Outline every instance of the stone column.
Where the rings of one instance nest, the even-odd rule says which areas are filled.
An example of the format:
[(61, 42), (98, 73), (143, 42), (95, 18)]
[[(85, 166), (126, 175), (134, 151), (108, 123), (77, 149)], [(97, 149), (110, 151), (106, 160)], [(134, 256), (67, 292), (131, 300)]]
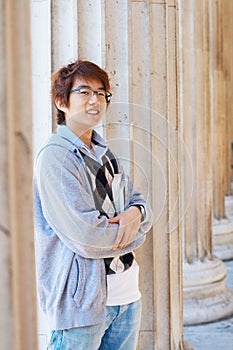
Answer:
[(8, 184), (8, 174), (7, 167), (8, 163), (7, 146), (7, 129), (6, 106), (6, 78), (5, 74), (6, 70), (5, 43), (4, 37), (5, 31), (4, 22), (5, 24), (5, 17), (4, 0), (0, 0), (0, 55), (1, 59), (0, 72), (0, 77), (1, 81), (0, 88), (1, 112), (0, 116), (1, 120), (0, 137), (0, 205), (1, 209), (0, 226), (0, 247), (1, 251), (0, 258), (0, 263), (1, 267), (0, 272), (0, 279), (1, 283), (0, 294), (0, 333), (1, 345), (3, 349), (13, 349), (13, 316), (11, 292), (11, 282), (10, 249), (10, 239), (9, 216)]
[(181, 146), (181, 176), (182, 220), (184, 245), (183, 252), (184, 323), (187, 325), (213, 321), (231, 315), (233, 311), (233, 293), (225, 287), (226, 269), (222, 261), (214, 256), (212, 242), (212, 211), (213, 207), (212, 190), (212, 136), (211, 103), (210, 40), (209, 33), (211, 13), (210, 2), (206, 0), (179, 0), (179, 17), (180, 33), (179, 37), (180, 89), (180, 101), (179, 105), (180, 113), (181, 132), (184, 142)]
[[(152, 169), (152, 157), (151, 141), (152, 137), (151, 126), (151, 112), (150, 107), (151, 99), (150, 58), (150, 24), (149, 20), (150, 12), (150, 7), (148, 3), (141, 2), (133, 2), (131, 7), (130, 26), (130, 47), (131, 47), (129, 59), (131, 63), (129, 70), (129, 75), (130, 79), (129, 86), (130, 103), (131, 143), (132, 178), (136, 188), (140, 189), (146, 199), (151, 201), (152, 197), (152, 179), (151, 175)], [(154, 297), (155, 290), (154, 283), (154, 267), (153, 256), (154, 234), (150, 231), (142, 248), (135, 253), (140, 266), (140, 287), (142, 294), (142, 304), (143, 302), (141, 330), (139, 338), (138, 349), (153, 349), (156, 343), (154, 313), (155, 304)], [(137, 49), (143, 46), (143, 51)]]
[[(5, 76), (1, 99), (5, 98), (3, 106), (5, 113), (1, 113), (2, 122), (5, 127), (3, 135), (4, 144), (0, 144), (3, 155), (1, 174), (4, 178), (1, 182), (3, 198), (1, 194), (1, 207), (5, 215), (1, 222), (1, 235), (4, 239), (1, 243), (1, 250), (7, 261), (3, 262), (4, 280), (6, 284), (1, 291), (7, 297), (1, 300), (4, 306), (1, 310), (1, 318), (4, 322), (1, 332), (6, 331), (1, 337), (1, 346), (5, 349), (26, 350), (37, 349), (36, 326), (36, 302), (34, 260), (33, 237), (32, 166), (32, 137), (31, 80), (30, 37), (29, 1), (16, 1), (9, 0), (4, 5), (4, 12), (0, 12), (4, 17), (5, 45), (3, 54), (4, 60)], [(8, 305), (11, 299), (11, 306)]]
[(176, 42), (176, 11), (175, 1), (161, 2), (154, 1), (149, 3), (142, 1), (133, 1), (130, 11), (130, 43), (129, 98), (130, 102), (131, 138), (131, 160), (133, 164), (132, 173), (135, 185), (143, 188), (145, 197), (153, 202), (154, 226), (152, 231), (147, 237), (147, 241), (140, 250), (136, 252), (140, 265), (140, 283), (143, 299), (143, 314), (138, 349), (186, 349), (191, 347), (183, 341), (182, 293), (181, 234), (179, 222), (180, 209), (178, 197), (179, 190), (179, 171), (178, 167), (179, 157), (179, 148), (176, 80), (177, 76), (176, 61), (177, 57)]
[(31, 38), (32, 73), (32, 102), (33, 124), (33, 142), (34, 154), (36, 154), (51, 132), (52, 128), (52, 110), (50, 100), (50, 82), (52, 58), (51, 57), (51, 19), (50, 6), (51, 8), (50, 0), (42, 1), (31, 0), (31, 4), (30, 8), (31, 12), (31, 28), (30, 32)]
[(104, 5), (104, 1), (94, 0), (88, 3), (86, 0), (79, 0), (78, 3), (78, 58), (92, 61), (104, 68), (105, 66), (105, 40), (104, 42), (105, 34), (105, 26)]
[[(231, 221), (233, 218), (233, 106), (232, 102), (233, 86), (233, 69), (231, 63), (233, 59), (233, 47), (229, 43), (233, 35), (233, 21), (229, 20), (229, 16), (233, 13), (233, 5), (232, 1), (227, 1), (229, 2), (223, 4), (229, 8), (225, 8), (224, 12), (227, 13), (227, 34), (228, 36), (226, 41), (224, 38), (225, 50), (225, 57), (227, 60), (227, 69), (228, 71), (226, 75), (227, 83), (227, 96), (226, 101), (227, 105), (226, 122), (226, 133), (227, 141), (226, 139), (227, 149), (226, 169), (227, 175), (227, 186), (225, 198), (225, 212), (227, 217), (230, 217)], [(224, 36), (226, 31), (224, 28)]]
[[(92, 61), (100, 66), (104, 69), (106, 68), (105, 55), (106, 50), (105, 41), (105, 5), (104, 1), (94, 0), (88, 2), (85, 0), (80, 0), (77, 2), (78, 12), (78, 16), (77, 23), (78, 25), (76, 29), (78, 34), (78, 40), (77, 57), (80, 59), (88, 60)], [(104, 117), (103, 119), (98, 127), (98, 131), (102, 136), (106, 137), (106, 120)]]
[[(130, 34), (129, 39), (131, 49), (129, 57), (131, 64), (129, 68), (129, 74), (130, 80), (129, 84), (130, 106), (131, 134), (131, 144), (132, 178), (136, 188), (140, 188), (143, 192), (144, 197), (148, 200), (152, 200), (152, 195), (151, 191), (152, 181), (151, 175), (152, 167), (151, 163), (152, 159), (151, 138), (151, 111), (149, 107), (151, 102), (151, 91), (150, 87), (151, 83), (150, 74), (150, 24), (149, 20), (150, 12), (150, 5), (144, 2), (133, 2), (131, 7), (129, 29)], [(140, 288), (142, 292), (142, 297), (143, 307), (141, 329), (139, 338), (138, 349), (153, 349), (156, 343), (154, 328), (155, 323), (154, 318), (154, 271), (153, 252), (154, 236), (152, 232), (148, 234), (147, 239), (142, 248), (135, 252), (140, 265)], [(138, 48), (143, 46), (144, 49), (139, 51)], [(146, 268), (151, 265), (151, 268)]]
[[(62, 51), (60, 47), (61, 45), (55, 49), (53, 44), (56, 40), (57, 36), (54, 34), (52, 37), (51, 12), (51, 1), (49, 0), (41, 1), (31, 0), (31, 45), (32, 67), (32, 102), (33, 124), (33, 152), (35, 156), (46, 140), (52, 131), (53, 122), (52, 119), (52, 109), (50, 97), (50, 78), (52, 70), (52, 66), (58, 63), (51, 55), (51, 52), (62, 52), (61, 62), (64, 57), (66, 50)], [(49, 340), (50, 332), (46, 319), (42, 313), (41, 309), (38, 306), (38, 333), (39, 349), (46, 349), (48, 338)], [(53, 7), (55, 7), (56, 2), (53, 0)], [(58, 27), (56, 32), (59, 32)], [(56, 15), (58, 17), (57, 12)]]
[[(52, 51), (50, 52), (52, 64), (52, 73), (61, 67), (61, 66), (66, 65), (72, 61), (77, 58), (78, 46), (78, 12), (77, 5), (79, 1), (75, 0), (65, 1), (67, 0), (46, 0), (45, 3), (48, 10), (49, 20), (49, 24), (51, 27), (51, 47)], [(46, 5), (51, 2), (51, 9)]]
[(129, 174), (131, 169), (130, 162), (130, 126), (129, 103), (129, 68), (130, 64), (129, 59), (130, 48), (129, 43), (129, 28), (130, 2), (125, 1), (105, 0), (105, 25), (104, 29), (105, 45), (105, 66), (109, 74), (113, 96), (106, 118), (106, 127), (105, 134), (111, 147), (115, 149), (122, 162), (125, 169)]
[(154, 340), (155, 348), (162, 349), (181, 349), (186, 348), (182, 336), (183, 328), (182, 286), (181, 245), (181, 232), (179, 223), (180, 205), (178, 197), (179, 189), (179, 170), (178, 166), (179, 160), (179, 129), (177, 109), (177, 91), (176, 87), (177, 71), (176, 63), (177, 58), (176, 41), (177, 34), (176, 1), (153, 1), (150, 5), (151, 50), (150, 54), (151, 66), (151, 125), (152, 147), (152, 200), (155, 219), (153, 230), (153, 271), (154, 293), (154, 322), (156, 333)]
[(231, 46), (232, 37), (230, 32), (232, 8), (231, 1), (221, 1), (219, 0), (212, 3), (212, 12), (213, 50), (212, 64), (213, 74), (213, 84), (212, 88), (213, 94), (213, 121), (214, 149), (213, 153), (214, 159), (214, 207), (213, 236), (214, 250), (216, 255), (222, 259), (233, 259), (233, 219), (226, 215), (225, 204), (225, 197), (230, 186), (228, 174), (230, 165), (228, 163), (229, 159), (227, 156), (230, 148), (227, 129), (230, 127), (227, 122), (229, 118), (233, 118), (230, 114), (232, 109), (231, 104), (231, 99), (229, 93), (231, 61), (229, 58), (229, 52), (228, 47)]

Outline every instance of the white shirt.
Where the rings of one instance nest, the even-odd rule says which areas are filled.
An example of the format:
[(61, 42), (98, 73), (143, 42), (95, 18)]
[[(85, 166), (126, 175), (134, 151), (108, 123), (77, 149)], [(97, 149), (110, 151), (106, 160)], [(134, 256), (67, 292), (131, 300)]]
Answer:
[(107, 275), (107, 306), (123, 305), (131, 303), (137, 301), (141, 296), (139, 289), (139, 267), (135, 259), (132, 266), (127, 270), (120, 273)]

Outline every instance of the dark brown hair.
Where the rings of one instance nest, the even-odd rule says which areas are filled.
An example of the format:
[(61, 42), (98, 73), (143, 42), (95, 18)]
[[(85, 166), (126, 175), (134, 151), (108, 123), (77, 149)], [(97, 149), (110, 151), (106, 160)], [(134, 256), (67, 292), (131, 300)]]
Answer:
[(57, 124), (65, 123), (65, 117), (64, 112), (57, 108), (55, 102), (58, 98), (64, 106), (69, 107), (69, 99), (70, 91), (76, 78), (87, 79), (99, 79), (103, 84), (105, 91), (110, 91), (110, 86), (109, 79), (107, 73), (101, 68), (97, 65), (92, 62), (88, 61), (78, 60), (65, 66), (61, 68), (51, 76), (51, 93), (52, 101), (56, 108), (56, 120)]

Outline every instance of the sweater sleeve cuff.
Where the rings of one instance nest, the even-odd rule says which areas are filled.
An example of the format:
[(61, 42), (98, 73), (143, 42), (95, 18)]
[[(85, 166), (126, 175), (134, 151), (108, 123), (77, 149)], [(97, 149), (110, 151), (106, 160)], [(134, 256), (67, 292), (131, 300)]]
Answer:
[(141, 222), (142, 222), (144, 221), (146, 217), (146, 213), (145, 208), (143, 205), (137, 204), (133, 204), (129, 206), (134, 206), (138, 208), (140, 211), (142, 216), (141, 217)]

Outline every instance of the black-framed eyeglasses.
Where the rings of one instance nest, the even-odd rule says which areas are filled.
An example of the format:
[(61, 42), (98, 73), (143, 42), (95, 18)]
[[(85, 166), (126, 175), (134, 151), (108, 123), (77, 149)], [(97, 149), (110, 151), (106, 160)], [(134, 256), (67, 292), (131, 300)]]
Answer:
[(112, 98), (112, 94), (111, 92), (107, 92), (104, 90), (94, 90), (90, 88), (92, 87), (86, 87), (80, 86), (82, 87), (73, 88), (75, 89), (70, 90), (70, 93), (78, 93), (84, 100), (88, 100), (92, 98), (95, 94), (96, 95), (99, 101), (108, 102), (110, 102), (111, 96)]

